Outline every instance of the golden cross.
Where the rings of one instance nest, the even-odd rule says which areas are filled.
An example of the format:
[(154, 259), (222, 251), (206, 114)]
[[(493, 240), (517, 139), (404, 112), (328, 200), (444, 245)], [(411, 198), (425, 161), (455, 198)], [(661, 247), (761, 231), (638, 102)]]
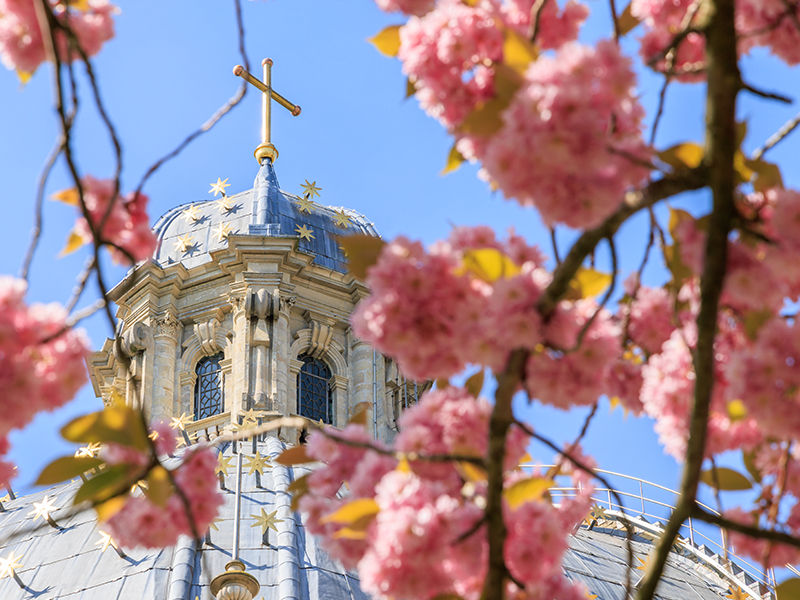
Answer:
[(290, 102), (272, 89), (271, 80), (271, 67), (273, 63), (272, 59), (267, 58), (262, 61), (263, 73), (263, 82), (252, 75), (241, 65), (234, 66), (233, 74), (241, 77), (262, 92), (262, 142), (256, 149), (254, 154), (260, 165), (262, 158), (269, 158), (274, 163), (279, 153), (271, 141), (271, 100), (273, 99), (289, 111), (294, 116), (298, 116), (301, 111), (300, 107)]

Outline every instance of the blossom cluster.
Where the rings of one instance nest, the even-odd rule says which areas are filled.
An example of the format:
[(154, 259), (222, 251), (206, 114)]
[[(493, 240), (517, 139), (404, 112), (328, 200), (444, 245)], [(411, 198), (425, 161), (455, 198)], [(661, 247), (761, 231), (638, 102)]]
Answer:
[[(154, 253), (157, 239), (150, 228), (147, 210), (148, 197), (143, 194), (130, 193), (123, 196), (114, 196), (115, 183), (112, 179), (100, 180), (88, 175), (81, 179), (84, 201), (93, 225), (97, 227), (106, 218), (100, 237), (102, 241), (111, 243), (128, 253), (137, 262), (146, 259)], [(92, 242), (92, 233), (88, 221), (83, 217), (79, 217), (73, 232), (84, 245)], [(119, 262), (129, 262), (125, 254), (117, 249), (113, 249), (112, 256)], [(109, 203), (114, 202), (108, 215)]]
[[(0, 60), (9, 69), (15, 69), (23, 79), (35, 71), (47, 58), (46, 45), (35, 5), (37, 0), (0, 0)], [(105, 42), (114, 37), (114, 25), (112, 16), (118, 8), (106, 0), (89, 0), (85, 2), (58, 2), (51, 0), (50, 5), (58, 25), (70, 29), (82, 51), (88, 56), (93, 56), (99, 52)], [(63, 29), (55, 31), (58, 55), (61, 61), (72, 61), (79, 57), (79, 53), (71, 46), (72, 42)]]
[[(449, 455), (479, 459), (487, 454), (490, 405), (484, 398), (475, 398), (462, 388), (449, 387), (426, 393), (419, 403), (405, 412), (399, 422), (400, 432), (391, 450), (403, 453), (410, 458), (399, 464), (385, 446), (374, 445), (364, 428), (354, 423), (341, 432), (324, 431), (312, 434), (307, 449), (308, 456), (327, 463), (308, 475), (308, 492), (299, 499), (300, 510), (309, 515), (308, 530), (323, 537), (325, 548), (348, 567), (358, 569), (363, 590), (378, 598), (415, 598), (426, 600), (444, 594), (456, 594), (467, 600), (480, 598), (487, 567), (488, 544), (486, 528), (482, 523), (486, 486), (485, 477), (468, 475), (464, 463), (427, 461), (425, 456)], [(584, 486), (578, 497), (565, 499), (558, 506), (541, 496), (503, 510), (508, 533), (504, 552), (510, 572), (526, 589), (508, 589), (521, 597), (556, 597), (578, 600), (586, 591), (565, 579), (560, 567), (568, 533), (574, 531), (589, 509), (592, 486)], [(506, 488), (529, 476), (518, 468), (529, 439), (522, 429), (512, 425), (506, 442)], [(344, 505), (363, 499), (375, 502), (377, 513), (366, 527), (339, 523), (326, 518)], [(346, 481), (349, 492), (342, 497), (338, 493)]]
[[(85, 358), (89, 351), (89, 340), (83, 331), (69, 328), (66, 321), (67, 313), (59, 304), (25, 304), (26, 282), (4, 275), (0, 280), (0, 387), (3, 391), (0, 401), (3, 417), (0, 421), (0, 457), (9, 449), (6, 438), (10, 431), (27, 425), (38, 412), (55, 410), (71, 399), (86, 381)], [(6, 482), (11, 475), (11, 468), (0, 462), (0, 483)]]
[[(201, 444), (186, 449), (178, 466), (171, 470), (171, 477), (180, 492), (176, 490), (171, 493), (164, 506), (160, 506), (145, 495), (129, 495), (123, 507), (108, 520), (107, 526), (116, 541), (125, 547), (167, 547), (175, 544), (180, 535), (201, 535), (207, 531), (224, 501), (215, 477), (216, 455), (210, 447)], [(151, 460), (149, 456), (134, 449), (108, 443), (103, 450), (102, 457), (108, 464), (125, 465), (135, 469), (146, 468)], [(175, 452), (176, 444), (174, 433), (168, 424), (161, 422), (150, 426), (155, 435), (154, 445), (159, 456)]]

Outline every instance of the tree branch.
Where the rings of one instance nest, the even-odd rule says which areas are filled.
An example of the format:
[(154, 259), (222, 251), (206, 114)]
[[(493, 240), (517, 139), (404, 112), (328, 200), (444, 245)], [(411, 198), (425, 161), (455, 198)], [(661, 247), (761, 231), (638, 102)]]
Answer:
[(700, 506), (695, 504), (691, 511), (690, 516), (701, 521), (756, 538), (784, 544), (800, 549), (800, 538), (781, 532), (773, 530), (766, 530), (756, 527), (740, 523), (710, 512)]
[(717, 331), (718, 307), (726, 273), (728, 240), (735, 214), (734, 200), (735, 186), (734, 155), (736, 151), (736, 100), (741, 81), (737, 60), (734, 14), (734, 0), (711, 0), (709, 11), (712, 15), (706, 31), (708, 72), (706, 119), (706, 142), (710, 184), (713, 200), (700, 285), (701, 300), (697, 323), (698, 338), (693, 357), (695, 376), (694, 395), (689, 427), (689, 441), (686, 453), (679, 500), (648, 563), (648, 567), (640, 585), (637, 600), (652, 600), (669, 553), (683, 523), (691, 515), (696, 499), (696, 494), (705, 453), (708, 420), (713, 389), (715, 364), (714, 345)]

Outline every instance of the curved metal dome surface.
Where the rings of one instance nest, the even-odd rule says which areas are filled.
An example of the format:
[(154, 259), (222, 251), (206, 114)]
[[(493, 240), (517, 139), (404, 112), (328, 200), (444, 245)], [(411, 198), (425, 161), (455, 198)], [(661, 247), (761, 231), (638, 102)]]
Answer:
[(162, 266), (178, 263), (191, 268), (210, 261), (210, 252), (227, 247), (226, 235), (253, 235), (297, 238), (299, 251), (313, 254), (315, 263), (340, 272), (347, 272), (346, 259), (336, 237), (356, 234), (379, 235), (375, 227), (366, 217), (350, 209), (324, 206), (313, 202), (306, 204), (307, 210), (302, 209), (305, 199), (281, 190), (271, 160), (264, 159), (254, 183), (254, 189), (220, 199), (189, 203), (171, 209), (158, 220), (154, 227), (158, 242), (154, 258)]
[[(225, 501), (215, 528), (200, 547), (184, 536), (175, 547), (159, 550), (133, 549), (121, 556), (105, 543), (93, 510), (70, 514), (71, 499), (81, 482), (76, 481), (4, 503), (0, 519), (0, 558), (20, 557), (16, 573), (24, 589), (11, 577), (0, 578), (0, 599), (17, 600), (32, 598), (68, 600), (205, 600), (212, 597), (209, 589), (212, 578), (223, 572), (232, 555), (236, 497), (234, 476), (226, 477)], [(301, 515), (290, 510), (289, 484), (309, 471), (303, 467), (288, 468), (273, 462), (286, 446), (273, 436), (257, 443), (257, 450), (272, 461), (272, 468), (260, 475), (245, 468), (242, 473), (240, 558), (261, 586), (256, 598), (266, 600), (368, 600), (356, 577), (322, 550), (317, 539), (306, 530)], [(604, 517), (584, 524), (570, 540), (562, 567), (567, 577), (584, 584), (596, 600), (625, 600), (626, 571), (634, 587), (644, 573), (639, 569), (652, 549), (659, 530), (640, 518), (630, 517), (636, 532), (632, 544), (637, 561), (629, 567), (625, 535), (611, 510)], [(703, 546), (683, 542), (674, 547), (656, 593), (657, 600), (724, 600), (731, 588), (740, 587), (754, 600), (769, 597), (750, 577)], [(51, 514), (59, 530), (31, 512), (43, 497), (56, 498)], [(264, 510), (267, 514), (277, 511), (277, 532), (268, 529), (265, 537), (256, 520)], [(243, 456), (253, 455), (250, 441), (241, 445)], [(228, 443), (223, 455), (232, 456), (232, 448)]]

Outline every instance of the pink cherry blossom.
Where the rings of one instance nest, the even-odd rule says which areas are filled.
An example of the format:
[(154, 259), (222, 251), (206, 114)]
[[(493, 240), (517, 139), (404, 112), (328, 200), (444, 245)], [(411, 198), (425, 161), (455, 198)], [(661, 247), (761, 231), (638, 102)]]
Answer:
[(109, 531), (118, 543), (127, 547), (143, 546), (152, 548), (172, 546), (176, 543), (179, 535), (192, 535), (193, 529), (199, 535), (203, 535), (211, 524), (224, 500), (218, 486), (214, 471), (217, 465), (216, 455), (209, 447), (198, 445), (186, 450), (181, 464), (172, 472), (175, 484), (185, 496), (189, 506), (189, 515), (179, 493), (175, 490), (169, 498), (165, 507), (160, 507), (144, 496), (129, 496), (123, 508), (109, 519), (107, 524)]
[[(156, 239), (149, 225), (149, 219), (146, 211), (148, 200), (147, 195), (139, 194), (135, 196), (131, 193), (117, 198), (105, 223), (101, 236), (102, 240), (110, 242), (129, 253), (135, 261), (141, 261), (151, 257), (155, 249)], [(114, 186), (113, 180), (100, 180), (88, 175), (81, 179), (86, 207), (94, 224), (99, 224), (105, 215), (113, 198)], [(93, 240), (88, 222), (81, 216), (75, 225), (75, 233), (82, 238), (84, 243), (89, 243)], [(127, 258), (121, 251), (113, 250), (112, 254), (118, 262), (127, 262)]]
[[(580, 29), (589, 14), (589, 7), (574, 0), (568, 0), (562, 10), (555, 0), (550, 0), (542, 6), (539, 16), (539, 25), (536, 42), (542, 49), (555, 49), (560, 47), (564, 44), (576, 40)], [(522, 36), (528, 37), (531, 23), (531, 14), (536, 0), (511, 0), (503, 5), (503, 13), (507, 23), (519, 32)]]
[[(14, 69), (24, 73), (33, 73), (40, 64), (46, 60), (46, 51), (33, 0), (0, 0), (0, 60), (9, 69)], [(58, 21), (71, 28), (81, 49), (89, 56), (97, 54), (105, 42), (114, 37), (114, 25), (112, 16), (118, 9), (106, 0), (90, 0), (85, 10), (71, 6), (65, 9), (66, 3), (50, 1), (51, 6)], [(63, 31), (56, 31), (58, 53), (61, 61), (71, 61), (79, 58), (78, 52), (69, 50), (69, 42)]]
[[(7, 461), (0, 460), (0, 482), (0, 486), (8, 486), (15, 473), (15, 469), (14, 465)], [(0, 436), (0, 459), (8, 452), (10, 448), (9, 440), (4, 436)]]
[(650, 354), (659, 352), (662, 345), (670, 336), (675, 327), (673, 320), (672, 300), (666, 289), (639, 286), (634, 298), (627, 309), (628, 331), (630, 338), (646, 352)]
[(554, 57), (542, 56), (528, 67), (523, 84), (503, 114), (504, 125), (499, 132), (486, 142), (485, 150), (477, 155), (491, 180), (497, 184), (507, 198), (515, 198), (523, 205), (537, 207), (545, 224), (564, 223), (572, 227), (589, 228), (597, 225), (620, 205), (625, 189), (642, 181), (650, 170), (639, 163), (648, 161), (649, 151), (641, 136), (643, 111), (635, 92), (635, 77), (629, 61), (612, 41), (602, 41), (594, 48), (571, 43), (560, 48)]
[(389, 12), (401, 12), (410, 15), (422, 16), (431, 10), (435, 4), (435, 0), (376, 0), (376, 3), (380, 9)]
[(83, 331), (70, 329), (66, 325), (67, 312), (59, 305), (25, 304), (24, 297), (27, 286), (25, 282), (4, 275), (0, 280), (0, 386), (3, 390), (0, 406), (4, 412), (0, 423), (0, 438), (5, 436), (11, 429), (24, 427), (38, 412), (54, 410), (70, 400), (86, 381), (86, 369), (84, 361), (89, 351), (89, 341)]

